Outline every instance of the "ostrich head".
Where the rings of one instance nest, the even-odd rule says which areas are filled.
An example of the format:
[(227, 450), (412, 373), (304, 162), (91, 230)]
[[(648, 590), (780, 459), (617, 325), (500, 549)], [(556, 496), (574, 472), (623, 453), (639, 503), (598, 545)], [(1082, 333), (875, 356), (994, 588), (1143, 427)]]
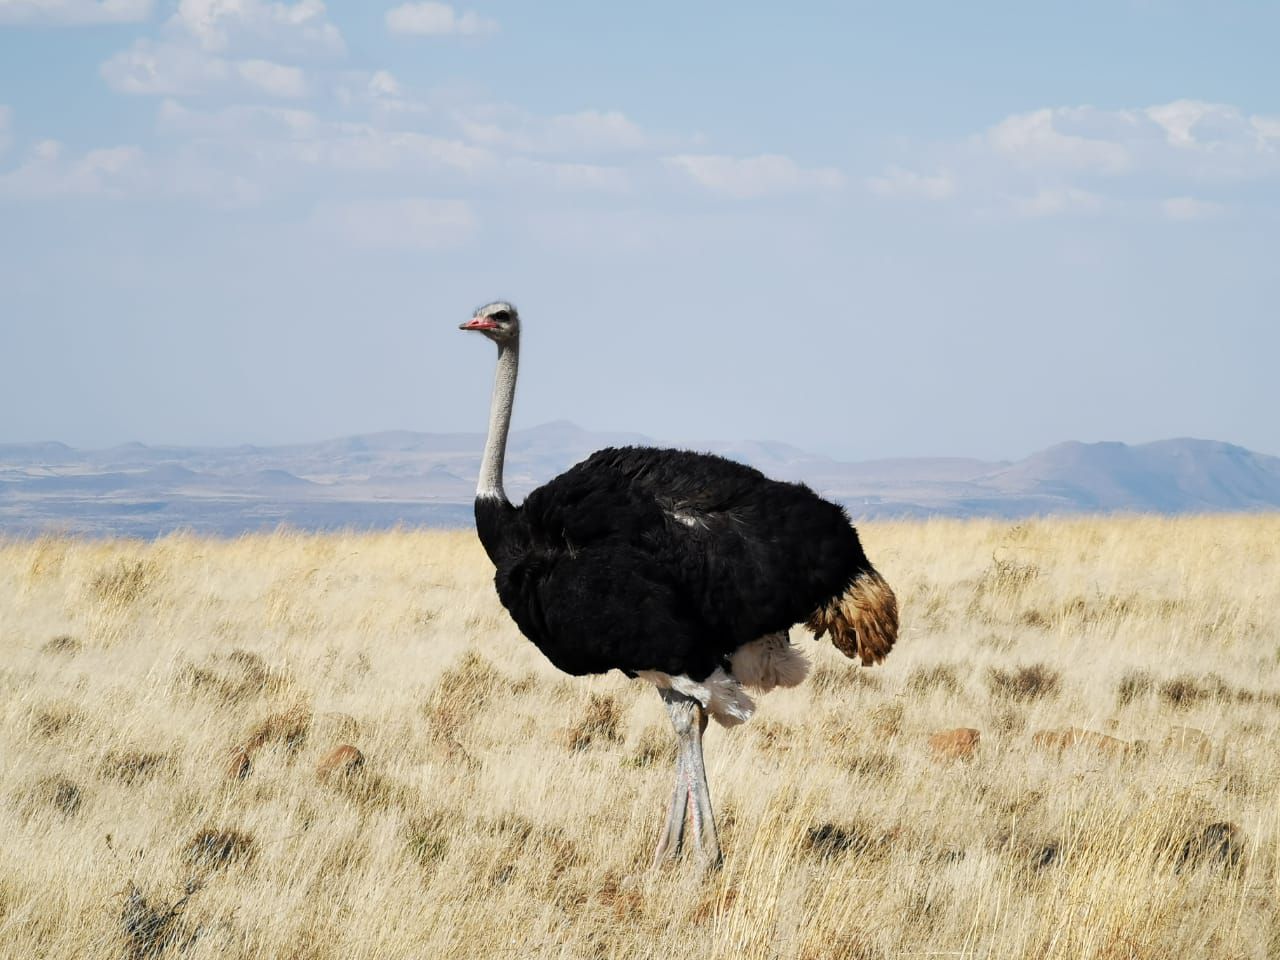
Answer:
[(461, 324), (459, 329), (478, 331), (490, 339), (501, 345), (518, 337), (519, 331), (519, 317), (516, 308), (507, 301), (495, 301), (477, 309), (472, 319)]

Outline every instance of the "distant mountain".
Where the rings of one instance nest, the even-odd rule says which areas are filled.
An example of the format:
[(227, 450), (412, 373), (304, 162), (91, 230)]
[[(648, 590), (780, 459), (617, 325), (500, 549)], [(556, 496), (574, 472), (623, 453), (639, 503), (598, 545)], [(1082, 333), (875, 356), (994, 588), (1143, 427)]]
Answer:
[(1126, 510), (1171, 513), (1217, 510), (1265, 509), (1280, 506), (1280, 458), (1264, 456), (1226, 443), (1180, 438), (1134, 446), (1117, 443), (1063, 443), (1040, 452), (991, 476), (988, 481), (998, 489), (1061, 498), (1077, 509), (1104, 511)]
[[(28, 535), (50, 530), (96, 535), (156, 536), (179, 528), (226, 536), (286, 524), (308, 529), (468, 525), (483, 440), (482, 434), (431, 434), (396, 431), (284, 446), (213, 448), (127, 444), (101, 450), (78, 450), (57, 442), (0, 445), (0, 533)], [(1042, 514), (1125, 511), (1167, 513), (1280, 509), (1280, 459), (1219, 442), (1178, 438), (1133, 446), (1120, 443), (1063, 443), (1014, 462), (951, 458), (913, 458), (843, 463), (778, 442), (708, 443), (699, 447), (752, 463), (774, 478), (804, 482), (846, 505), (854, 517), (993, 516), (1010, 518)], [(602, 446), (654, 443), (640, 434), (591, 432), (560, 420), (511, 434), (507, 462), (507, 487), (515, 499)]]

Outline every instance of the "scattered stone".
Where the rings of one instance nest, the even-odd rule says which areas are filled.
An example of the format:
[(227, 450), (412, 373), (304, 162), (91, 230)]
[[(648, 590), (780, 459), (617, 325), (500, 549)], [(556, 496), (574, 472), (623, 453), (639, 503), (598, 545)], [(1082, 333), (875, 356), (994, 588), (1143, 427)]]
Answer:
[(1041, 730), (1032, 735), (1033, 744), (1042, 749), (1059, 752), (1072, 748), (1087, 748), (1100, 753), (1116, 756), (1127, 755), (1134, 751), (1134, 745), (1114, 737), (1094, 731), (1076, 727), (1053, 730)]
[(974, 756), (978, 748), (981, 737), (980, 731), (974, 728), (961, 728), (938, 731), (930, 736), (928, 742), (935, 760), (968, 760)]
[(1214, 746), (1210, 737), (1202, 731), (1191, 727), (1180, 726), (1171, 728), (1163, 742), (1164, 750), (1182, 752), (1187, 754), (1202, 762), (1207, 762), (1212, 758)]
[(365, 757), (354, 745), (345, 744), (337, 747), (331, 751), (321, 760), (316, 769), (317, 776), (323, 780), (335, 776), (347, 777), (359, 772), (365, 764)]

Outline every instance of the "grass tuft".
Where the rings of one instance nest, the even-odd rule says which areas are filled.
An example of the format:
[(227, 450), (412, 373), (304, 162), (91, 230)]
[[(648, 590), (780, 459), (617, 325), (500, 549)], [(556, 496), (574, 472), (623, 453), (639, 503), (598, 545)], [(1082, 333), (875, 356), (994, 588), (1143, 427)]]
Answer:
[(208, 827), (199, 831), (184, 848), (183, 855), (187, 863), (194, 867), (203, 869), (221, 867), (240, 861), (251, 860), (255, 852), (255, 842), (249, 834), (240, 831)]
[(985, 676), (987, 687), (994, 698), (1022, 703), (1057, 697), (1063, 683), (1060, 672), (1044, 664), (1021, 665), (1011, 670), (994, 667), (988, 668)]

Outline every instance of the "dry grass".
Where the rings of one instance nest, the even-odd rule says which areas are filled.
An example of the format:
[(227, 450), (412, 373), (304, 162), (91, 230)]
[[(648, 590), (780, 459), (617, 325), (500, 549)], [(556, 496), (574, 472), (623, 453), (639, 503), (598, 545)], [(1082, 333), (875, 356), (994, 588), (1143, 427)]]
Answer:
[[(720, 817), (726, 869), (706, 878), (689, 862), (654, 873), (647, 866), (669, 794), (673, 747), (660, 702), (649, 688), (619, 677), (560, 677), (521, 639), (492, 594), (487, 563), (470, 534), (274, 535), (215, 542), (176, 535), (151, 544), (56, 539), (0, 545), (0, 957), (229, 958), (538, 957), (879, 958), (919, 956), (1077, 958), (1269, 957), (1280, 953), (1280, 750), (1280, 517), (867, 524), (862, 539), (902, 601), (902, 640), (883, 666), (863, 671), (826, 645), (804, 644), (816, 664), (808, 684), (769, 695), (747, 728), (708, 733), (709, 774)], [(965, 763), (934, 753), (929, 736), (958, 727), (982, 732)], [(342, 745), (343, 776), (324, 772)]]

